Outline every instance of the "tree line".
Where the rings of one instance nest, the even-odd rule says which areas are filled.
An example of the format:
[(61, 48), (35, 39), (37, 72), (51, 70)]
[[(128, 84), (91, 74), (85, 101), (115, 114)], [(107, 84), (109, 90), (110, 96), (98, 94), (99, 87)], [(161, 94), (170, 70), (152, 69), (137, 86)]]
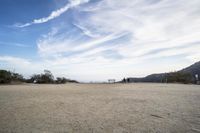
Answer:
[(21, 74), (16, 73), (5, 70), (0, 70), (0, 84), (4, 84), (14, 82), (23, 82), (25, 80)]
[(24, 78), (23, 75), (9, 71), (5, 70), (0, 70), (0, 84), (4, 84), (17, 83), (30, 83), (47, 84), (63, 84), (68, 82), (77, 83), (77, 81), (75, 80), (68, 79), (64, 77), (58, 77), (54, 78), (53, 74), (48, 70), (44, 70), (44, 73), (38, 74), (34, 74), (28, 78)]

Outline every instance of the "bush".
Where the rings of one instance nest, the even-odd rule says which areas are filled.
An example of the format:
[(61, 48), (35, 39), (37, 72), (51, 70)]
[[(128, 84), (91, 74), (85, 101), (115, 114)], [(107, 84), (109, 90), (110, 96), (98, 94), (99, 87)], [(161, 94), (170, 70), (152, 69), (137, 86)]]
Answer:
[(9, 71), (5, 70), (0, 70), (0, 84), (4, 84), (14, 82), (12, 81), (17, 82), (23, 82), (24, 80), (23, 76), (17, 73), (13, 73)]
[(11, 72), (4, 70), (0, 70), (0, 84), (9, 83), (12, 81), (12, 77)]
[(35, 74), (32, 76), (31, 77), (31, 78), (26, 81), (29, 83), (54, 83), (54, 78), (51, 72), (49, 70), (47, 73), (46, 69), (44, 74)]
[(190, 73), (176, 72), (171, 72), (173, 73), (169, 73), (166, 78), (167, 78), (167, 82), (175, 82), (187, 84), (192, 82), (192, 75)]
[(67, 82), (67, 79), (64, 77), (60, 78), (62, 77), (57, 77), (56, 82), (58, 84), (63, 84)]
[(54, 81), (58, 84), (71, 83), (79, 83), (75, 80), (67, 79), (64, 77), (57, 77), (56, 81)]

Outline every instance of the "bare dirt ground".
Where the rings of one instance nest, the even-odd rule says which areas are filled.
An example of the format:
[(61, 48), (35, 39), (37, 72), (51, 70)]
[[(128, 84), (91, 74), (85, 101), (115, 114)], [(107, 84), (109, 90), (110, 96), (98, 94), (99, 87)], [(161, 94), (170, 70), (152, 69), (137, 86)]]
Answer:
[(35, 133), (40, 132), (73, 132), (88, 133), (92, 132), (97, 133), (102, 133), (109, 132), (107, 133), (146, 132), (174, 133), (195, 132), (200, 132), (200, 86), (194, 85), (166, 84), (76, 84), (54, 85), (41, 85), (30, 84), (26, 85), (14, 85), (0, 86), (0, 133), (9, 132), (16, 132), (20, 133), (25, 132), (31, 132)]

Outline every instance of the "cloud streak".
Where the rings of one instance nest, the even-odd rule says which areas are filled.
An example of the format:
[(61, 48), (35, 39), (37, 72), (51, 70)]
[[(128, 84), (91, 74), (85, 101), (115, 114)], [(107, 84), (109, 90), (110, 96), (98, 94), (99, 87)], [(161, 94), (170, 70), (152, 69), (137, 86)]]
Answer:
[[(188, 65), (195, 60), (196, 61), (199, 57), (198, 51), (200, 44), (190, 45), (194, 42), (199, 42), (200, 33), (198, 29), (200, 28), (199, 9), (200, 2), (197, 0), (192, 1), (182, 0), (178, 0), (175, 2), (172, 0), (159, 1), (161, 0), (144, 0), (131, 2), (128, 0), (120, 1), (122, 0), (103, 0), (95, 4), (89, 6), (84, 6), (77, 8), (78, 12), (75, 14), (75, 22), (71, 22), (75, 29), (79, 29), (79, 32), (74, 34), (74, 36), (80, 36), (75, 38), (70, 38), (69, 35), (63, 34), (58, 34), (65, 38), (60, 40), (56, 35), (49, 37), (54, 39), (43, 38), (42, 41), (37, 45), (41, 54), (45, 54), (45, 58), (54, 55), (56, 58), (48, 58), (49, 62), (58, 66), (73, 66), (74, 71), (76, 67), (91, 68), (87, 71), (81, 69), (83, 74), (87, 73), (94, 74), (109, 73), (114, 75), (119, 71), (121, 71), (120, 75), (132, 73), (137, 74), (139, 70), (141, 70), (142, 66), (146, 66), (145, 62), (156, 62), (156, 60), (161, 60), (170, 59), (171, 62), (175, 61), (179, 61), (177, 66), (164, 63), (155, 65), (156, 71), (151, 72), (159, 72), (175, 70)], [(79, 38), (83, 37), (90, 38), (83, 41)], [(105, 71), (100, 71), (100, 68), (105, 68)], [(142, 73), (152, 73), (142, 70)], [(82, 18), (83, 13), (88, 14), (83, 17)], [(139, 63), (141, 68), (137, 68)], [(164, 65), (169, 65), (168, 67)]]
[(28, 66), (32, 63), (31, 62), (25, 59), (16, 57), (8, 56), (0, 56), (0, 61), (5, 62), (7, 62), (13, 65), (17, 65), (20, 64), (22, 66)]
[(82, 4), (89, 2), (89, 0), (70, 0), (70, 2), (63, 7), (59, 9), (52, 12), (51, 13), (49, 16), (43, 18), (35, 19), (31, 22), (23, 24), (15, 24), (15, 26), (21, 28), (33, 25), (34, 24), (38, 24), (45, 23), (49, 21), (58, 17), (67, 11), (71, 8), (74, 8)]
[[(41, 61), (36, 63), (40, 69), (45, 69), (45, 66), (54, 73), (66, 73), (66, 74), (83, 81), (88, 81), (92, 78), (96, 80), (105, 80), (112, 77), (118, 79), (129, 76), (144, 76), (151, 73), (158, 72), (172, 71), (180, 69), (189, 65), (196, 61), (200, 60), (200, 56), (199, 52), (200, 46), (200, 30), (200, 14), (199, 10), (200, 0), (195, 0), (191, 1), (185, 0), (137, 0), (133, 1), (127, 0), (102, 0), (93, 2), (86, 0), (74, 0), (62, 8), (52, 12), (49, 16), (39, 19), (33, 20), (33, 22), (21, 25), (18, 27), (25, 27), (34, 24), (45, 23), (59, 16), (70, 9), (74, 10), (73, 15), (71, 20), (67, 21), (61, 18), (60, 22), (52, 23), (51, 31), (42, 35), (41, 37), (36, 40), (38, 51)], [(6, 58), (8, 62), (10, 59)], [(84, 78), (89, 77), (88, 80)], [(36, 66), (34, 64), (30, 66)], [(78, 6), (78, 8), (73, 8)]]
[(20, 43), (6, 42), (1, 42), (0, 40), (0, 45), (13, 46), (25, 48), (29, 48), (31, 46), (24, 44)]

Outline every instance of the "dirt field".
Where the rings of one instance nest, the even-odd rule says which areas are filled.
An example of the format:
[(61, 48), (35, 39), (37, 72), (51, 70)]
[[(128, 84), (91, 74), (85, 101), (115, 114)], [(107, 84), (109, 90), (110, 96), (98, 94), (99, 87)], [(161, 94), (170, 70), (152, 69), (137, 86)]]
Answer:
[(14, 85), (0, 86), (0, 133), (9, 132), (16, 132), (20, 133), (25, 132), (31, 132), (35, 133), (40, 132), (69, 132), (69, 133), (73, 132), (90, 133), (90, 132), (101, 133), (110, 132), (108, 133), (145, 132), (175, 133), (194, 132), (200, 132), (200, 86), (194, 85), (164, 84), (77, 84), (55, 85), (38, 85), (31, 84), (27, 85)]

